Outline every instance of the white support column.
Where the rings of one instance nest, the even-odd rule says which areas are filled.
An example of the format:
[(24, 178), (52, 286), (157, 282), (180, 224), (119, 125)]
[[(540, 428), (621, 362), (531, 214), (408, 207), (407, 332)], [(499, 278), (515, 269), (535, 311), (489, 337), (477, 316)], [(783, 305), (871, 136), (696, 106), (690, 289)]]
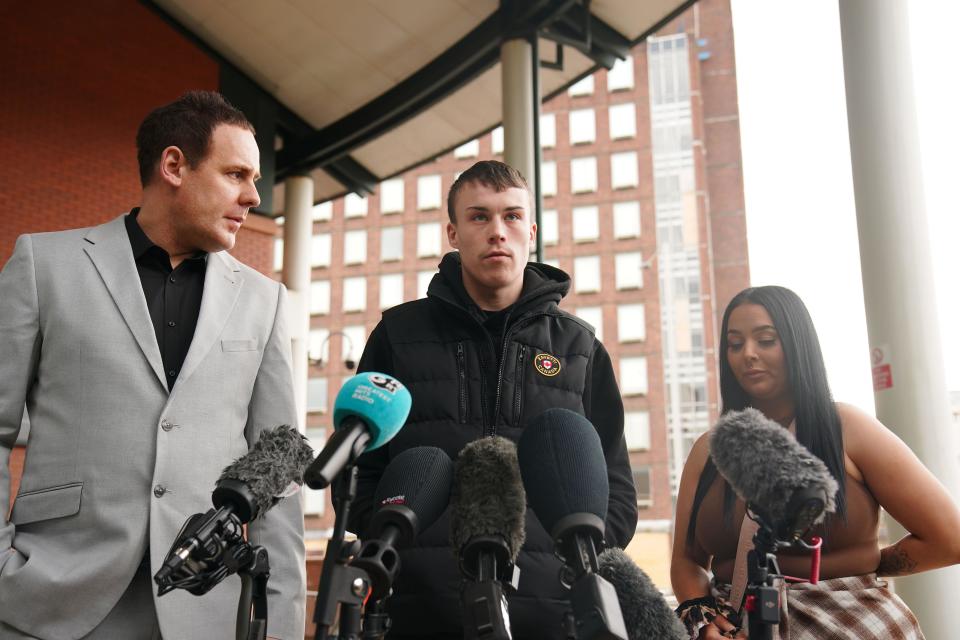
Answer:
[(312, 232), (312, 212), (314, 188), (312, 177), (306, 176), (292, 176), (285, 180), (283, 280), (289, 291), (288, 320), (292, 342), (292, 359), (295, 397), (300, 431), (306, 430), (306, 401), (308, 368), (307, 353), (309, 333), (309, 296), (311, 279), (310, 252)]
[(532, 188), (534, 177), (534, 164), (535, 160), (533, 120), (534, 106), (532, 47), (528, 41), (523, 39), (505, 41), (501, 48), (502, 105), (504, 137), (504, 161), (511, 166), (520, 171)]
[[(936, 319), (934, 283), (930, 258), (910, 50), (907, 0), (843, 0), (839, 1), (850, 143), (868, 333), (874, 362), (875, 399), (878, 418), (900, 436), (956, 498), (960, 495), (960, 482), (957, 434), (951, 423), (939, 332)], [(915, 613), (927, 638), (947, 638), (956, 635), (954, 613), (960, 568), (955, 567), (894, 580), (896, 589)], [(889, 531), (894, 540), (905, 534), (903, 529), (888, 517)]]

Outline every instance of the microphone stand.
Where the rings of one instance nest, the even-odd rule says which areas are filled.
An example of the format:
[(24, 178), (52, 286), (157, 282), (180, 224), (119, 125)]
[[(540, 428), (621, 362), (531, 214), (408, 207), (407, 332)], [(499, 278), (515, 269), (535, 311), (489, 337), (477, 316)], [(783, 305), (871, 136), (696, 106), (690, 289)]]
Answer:
[[(778, 550), (799, 546), (814, 552), (816, 573), (819, 574), (819, 539), (815, 537), (815, 545), (811, 546), (803, 541), (802, 537), (810, 530), (824, 510), (826, 500), (821, 491), (815, 487), (805, 487), (794, 494), (786, 507), (787, 516), (774, 525), (760, 512), (748, 507), (747, 515), (760, 525), (753, 538), (754, 549), (748, 552), (747, 559), (748, 572), (744, 608), (747, 613), (750, 639), (771, 640), (773, 628), (780, 624), (780, 596), (778, 588), (774, 586), (775, 580), (789, 578), (781, 573), (776, 556)], [(817, 577), (811, 576), (813, 584), (817, 582)]]
[(345, 491), (337, 492), (341, 496), (336, 503), (336, 515), (333, 534), (329, 540), (318, 586), (314, 614), (316, 626), (314, 640), (329, 640), (328, 633), (334, 622), (338, 605), (340, 610), (338, 640), (361, 640), (361, 607), (370, 591), (370, 581), (366, 572), (349, 564), (355, 545), (343, 546), (350, 504), (356, 496), (357, 482), (357, 468), (351, 463), (336, 480)]
[(246, 545), (245, 553), (249, 554), (244, 563), (243, 567), (238, 570), (241, 581), (241, 594), (238, 606), (237, 617), (237, 640), (265, 640), (267, 627), (267, 582), (270, 576), (269, 562), (267, 550), (263, 547)]
[(747, 554), (748, 578), (744, 608), (748, 615), (748, 633), (750, 640), (772, 640), (772, 631), (780, 622), (780, 609), (779, 590), (773, 585), (776, 579), (782, 577), (775, 554), (778, 549), (791, 545), (778, 541), (771, 528), (758, 518), (760, 528), (753, 537), (754, 548)]

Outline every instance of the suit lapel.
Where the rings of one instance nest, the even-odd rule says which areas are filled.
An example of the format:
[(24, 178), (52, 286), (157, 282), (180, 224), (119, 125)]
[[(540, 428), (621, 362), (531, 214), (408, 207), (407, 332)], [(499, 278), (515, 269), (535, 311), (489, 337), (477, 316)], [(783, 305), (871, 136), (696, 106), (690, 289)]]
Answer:
[(84, 250), (95, 266), (125, 322), (164, 389), (167, 389), (161, 356), (134, 259), (123, 215), (105, 224), (92, 228), (85, 238)]
[(208, 255), (201, 306), (195, 332), (178, 378), (178, 384), (187, 379), (211, 349), (222, 332), (236, 303), (243, 281), (238, 269), (222, 253), (213, 253)]

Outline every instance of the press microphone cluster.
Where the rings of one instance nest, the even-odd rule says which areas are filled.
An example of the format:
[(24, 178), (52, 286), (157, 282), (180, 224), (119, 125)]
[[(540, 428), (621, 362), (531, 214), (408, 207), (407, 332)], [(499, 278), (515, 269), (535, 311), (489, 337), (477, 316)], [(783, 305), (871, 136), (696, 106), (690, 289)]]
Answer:
[(516, 446), (504, 437), (483, 437), (466, 445), (460, 453), (455, 464), (451, 499), (450, 540), (464, 578), (461, 594), (465, 639), (506, 640), (512, 637), (505, 593), (516, 588), (520, 573), (515, 563), (525, 538), (524, 522), (526, 510), (526, 498), (518, 464)]
[(204, 594), (229, 575), (236, 572), (246, 559), (236, 555), (248, 551), (239, 545), (243, 539), (242, 525), (260, 517), (283, 498), (295, 492), (303, 482), (303, 472), (313, 457), (313, 452), (302, 435), (294, 428), (284, 425), (264, 432), (249, 452), (223, 470), (212, 494), (213, 510), (191, 516), (183, 526), (163, 564), (154, 577), (160, 596), (176, 588), (183, 588), (196, 595)]
[(834, 512), (838, 485), (823, 462), (802, 445), (784, 428), (755, 409), (749, 408), (742, 411), (729, 412), (722, 416), (712, 431), (709, 440), (710, 455), (719, 472), (743, 500), (762, 525), (770, 528), (776, 539), (790, 542), (798, 540), (824, 518), (825, 513)]

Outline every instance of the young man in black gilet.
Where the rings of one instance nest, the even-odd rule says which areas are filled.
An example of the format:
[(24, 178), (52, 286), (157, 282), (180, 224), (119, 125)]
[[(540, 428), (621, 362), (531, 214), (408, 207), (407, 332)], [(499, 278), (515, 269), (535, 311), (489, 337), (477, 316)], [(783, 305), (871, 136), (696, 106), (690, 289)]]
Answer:
[[(557, 307), (570, 285), (570, 276), (555, 267), (527, 261), (537, 231), (528, 185), (519, 172), (502, 162), (480, 161), (460, 175), (449, 192), (447, 238), (454, 251), (444, 256), (424, 298), (388, 309), (370, 337), (357, 370), (390, 373), (410, 388), (414, 403), (408, 421), (391, 443), (360, 457), (358, 496), (351, 509), (349, 528), (363, 537), (373, 511), (373, 494), (384, 468), (398, 453), (416, 446), (438, 446), (454, 460), (464, 445), (482, 436), (499, 435), (517, 441), (525, 425), (549, 407), (564, 407), (585, 416), (598, 430), (608, 466), (610, 497), (606, 528), (606, 542), (623, 548), (633, 538), (637, 519), (635, 492), (623, 434), (623, 408), (609, 356), (590, 325)], [(463, 638), (459, 593), (461, 579), (454, 552), (449, 545), (449, 519), (446, 514), (420, 534), (413, 548), (401, 551), (401, 569), (387, 607), (394, 626), (389, 638)], [(569, 598), (557, 579), (561, 565), (554, 555), (552, 540), (529, 508), (526, 519), (526, 541), (517, 563), (521, 569), (519, 591), (508, 599), (514, 638), (564, 638), (562, 620)]]

